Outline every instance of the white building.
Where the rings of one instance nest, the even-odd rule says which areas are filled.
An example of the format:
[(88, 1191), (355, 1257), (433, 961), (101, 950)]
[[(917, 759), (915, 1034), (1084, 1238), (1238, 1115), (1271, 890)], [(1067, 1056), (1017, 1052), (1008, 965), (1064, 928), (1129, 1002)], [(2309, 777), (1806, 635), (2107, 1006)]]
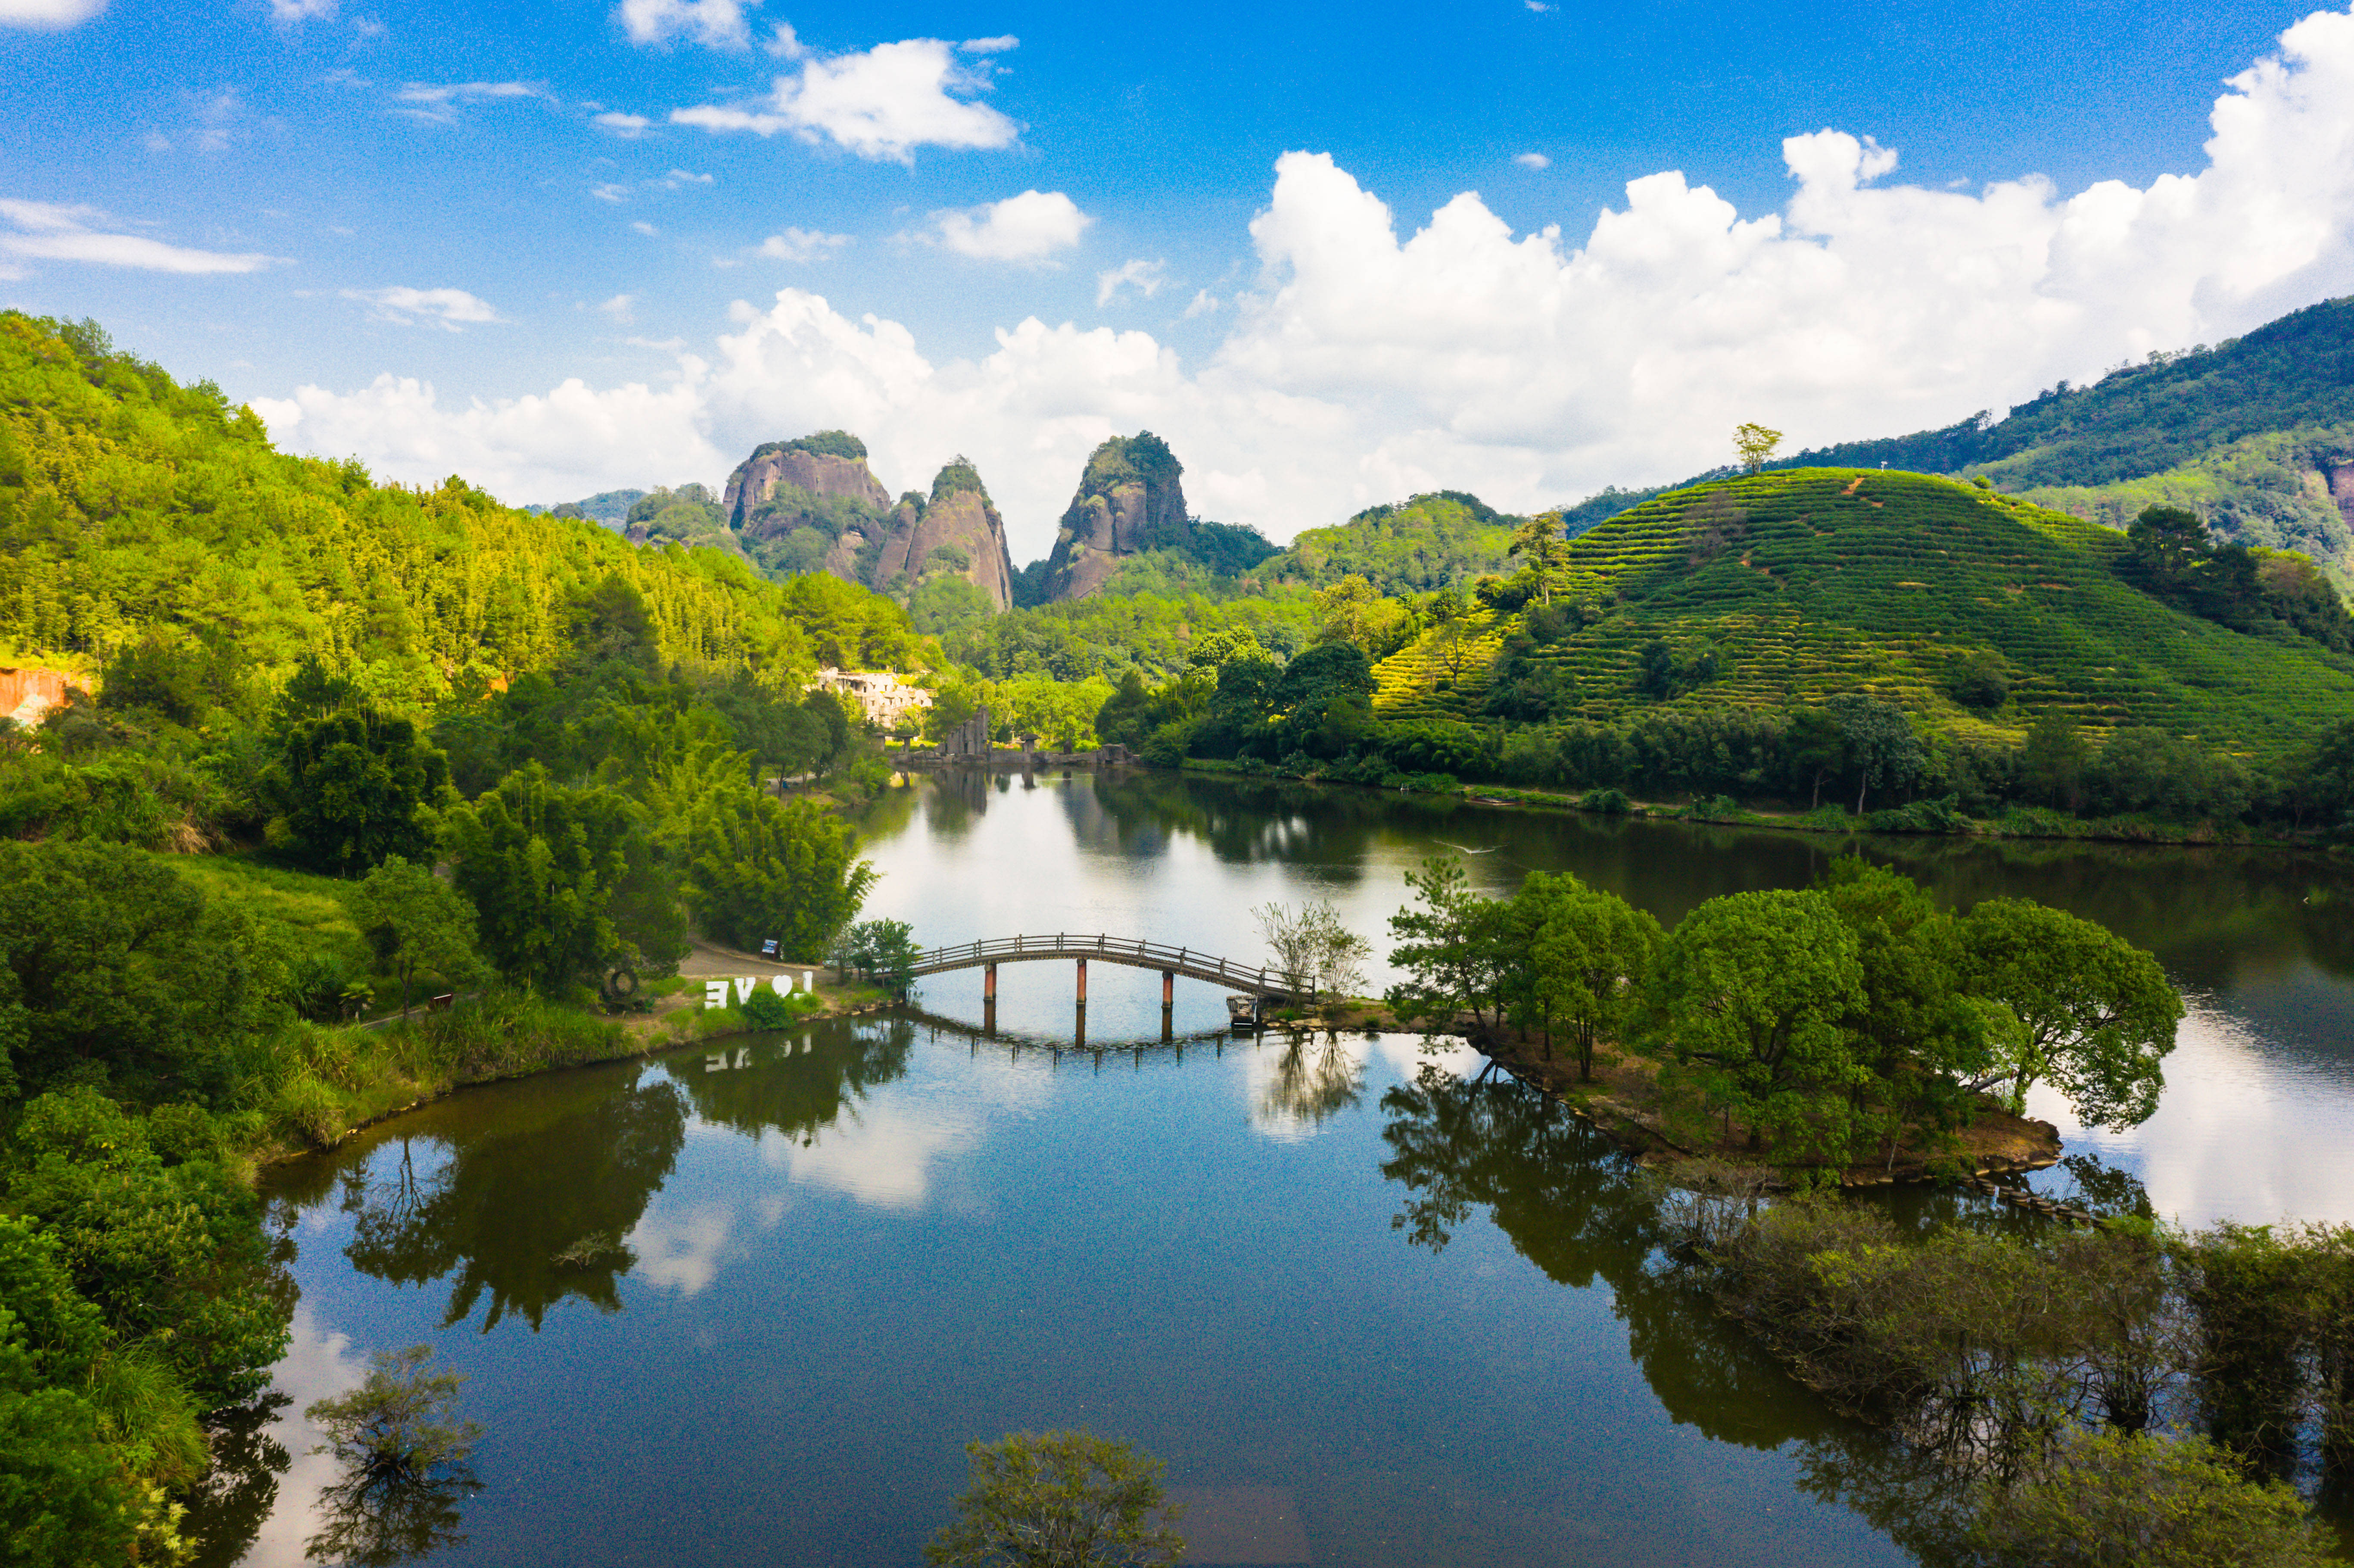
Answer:
[(888, 730), (908, 722), (932, 703), (931, 694), (908, 683), (894, 672), (846, 672), (830, 667), (818, 671), (817, 683), (846, 701), (854, 703), (866, 721)]

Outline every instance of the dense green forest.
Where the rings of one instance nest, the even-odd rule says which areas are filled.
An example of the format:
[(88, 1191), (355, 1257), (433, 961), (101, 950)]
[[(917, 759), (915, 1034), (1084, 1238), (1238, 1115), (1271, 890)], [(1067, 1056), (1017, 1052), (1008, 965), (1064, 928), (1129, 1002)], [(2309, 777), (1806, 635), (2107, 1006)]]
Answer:
[[(64, 673), (69, 694), (29, 724), (0, 718), (0, 1531), (12, 1563), (176, 1562), (191, 1545), (229, 1561), (261, 1515), (207, 1481), (209, 1434), (252, 1433), (268, 1418), (267, 1369), (285, 1347), (291, 1298), (247, 1178), (257, 1157), (339, 1140), (352, 1126), (460, 1083), (616, 1054), (633, 1047), (617, 1022), (672, 981), (689, 933), (816, 957), (846, 930), (873, 877), (835, 804), (867, 799), (889, 776), (874, 741), (811, 677), (819, 663), (928, 670), (941, 656), (896, 605), (826, 576), (772, 582), (728, 550), (629, 543), (591, 521), (519, 512), (454, 479), (429, 491), (374, 483), (362, 467), (275, 453), (251, 413), (113, 349), (99, 328), (0, 313), (0, 541), (13, 567), (0, 617), (10, 661)], [(639, 498), (636, 521), (658, 536), (708, 501), (687, 489)], [(779, 774), (817, 775), (822, 794), (785, 799), (762, 782)], [(463, 989), (466, 1006), (407, 1017), (410, 1002)], [(391, 1013), (390, 1026), (361, 1033), (341, 1025), (363, 1012)]]

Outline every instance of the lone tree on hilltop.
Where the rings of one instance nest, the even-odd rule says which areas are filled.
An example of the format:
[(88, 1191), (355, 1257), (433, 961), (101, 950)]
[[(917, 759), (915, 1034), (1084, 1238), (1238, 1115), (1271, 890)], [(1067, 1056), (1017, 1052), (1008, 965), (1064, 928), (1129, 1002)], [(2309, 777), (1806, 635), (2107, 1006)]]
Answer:
[(1558, 509), (1529, 518), (1516, 529), (1508, 555), (1525, 556), (1535, 576), (1540, 603), (1550, 605), (1551, 577), (1567, 555), (1568, 542), (1564, 533), (1562, 513)]
[(1777, 450), (1784, 433), (1753, 422), (1746, 422), (1735, 427), (1734, 444), (1742, 465), (1748, 473), (1758, 473)]

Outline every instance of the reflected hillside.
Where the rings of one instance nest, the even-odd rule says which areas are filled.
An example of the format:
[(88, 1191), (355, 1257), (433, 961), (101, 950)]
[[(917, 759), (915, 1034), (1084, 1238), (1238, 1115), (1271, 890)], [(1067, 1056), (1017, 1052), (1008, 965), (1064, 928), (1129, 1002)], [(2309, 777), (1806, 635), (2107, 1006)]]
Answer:
[[(1511, 1081), (1466, 1081), (1426, 1067), (1413, 1085), (1394, 1087), (1384, 1097), (1386, 1178), (1403, 1184), (1408, 1195), (1392, 1223), (1414, 1245), (1442, 1251), (1476, 1208), (1484, 1208), (1519, 1252), (1555, 1282), (1583, 1290), (1598, 1278), (1612, 1290), (1615, 1313), (1628, 1325), (1629, 1354), (1670, 1416), (1714, 1439), (1767, 1450), (1795, 1440), (1825, 1438), (1840, 1425), (1701, 1295), (1655, 1268), (1656, 1203), (1639, 1169), (1596, 1133), (1547, 1099)], [(1543, 1333), (1542, 1325), (1498, 1323), (1498, 1333)]]
[(607, 1313), (620, 1310), (617, 1280), (635, 1261), (623, 1241), (673, 1168), (685, 1134), (687, 1102), (671, 1082), (645, 1083), (634, 1073), (625, 1081), (603, 1073), (539, 1080), (548, 1092), (483, 1109), (490, 1097), (451, 1102), (403, 1121), (405, 1135), (342, 1173), (342, 1206), (355, 1221), (346, 1256), (362, 1272), (396, 1284), (417, 1284), (453, 1277), (443, 1325), (459, 1323), (484, 1305), (483, 1332), (512, 1313), (537, 1330), (548, 1310), (567, 1297), (578, 1297)]
[(806, 1148), (872, 1090), (904, 1075), (917, 1030), (905, 1017), (888, 1017), (854, 1029), (838, 1026), (726, 1040), (711, 1052), (673, 1054), (661, 1063), (671, 1085), (683, 1091), (699, 1120), (754, 1137), (773, 1129)]

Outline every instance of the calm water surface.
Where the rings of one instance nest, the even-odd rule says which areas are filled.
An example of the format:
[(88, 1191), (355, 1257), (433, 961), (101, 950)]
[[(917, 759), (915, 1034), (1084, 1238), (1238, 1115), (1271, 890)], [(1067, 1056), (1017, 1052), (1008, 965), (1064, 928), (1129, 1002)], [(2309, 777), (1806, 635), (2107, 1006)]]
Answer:
[[(293, 1462), (250, 1495), (253, 1564), (302, 1563), (331, 1473), (295, 1411), (358, 1380), (370, 1351), (427, 1341), (468, 1374), (483, 1489), (429, 1561), (472, 1563), (912, 1563), (963, 1481), (962, 1443), (1023, 1426), (1087, 1425), (1166, 1458), (1198, 1561), (1352, 1563), (1896, 1563), (1911, 1559), (1874, 1521), (1903, 1517), (1903, 1483), (1870, 1435), (1838, 1421), (1647, 1266), (1649, 1210), (1619, 1161), (1520, 1090), (1466, 1082), (1476, 1062), (1422, 1056), (1411, 1038), (1254, 1044), (1224, 1039), (1218, 992), (1181, 981), (1172, 1042), (1161, 1041), (1158, 975), (1095, 964), (1082, 1049), (1067, 963), (1004, 968), (995, 1039), (981, 1038), (978, 970), (927, 981), (918, 1019), (865, 1019), (468, 1092), (281, 1173), (273, 1192), (302, 1294), (277, 1437)], [(872, 823), (877, 914), (910, 919), (927, 943), (1057, 930), (1136, 935), (1257, 960), (1253, 905), (1329, 896), (1377, 946), (1423, 855), (1457, 853), (1497, 893), (1532, 869), (1571, 870), (1672, 920), (1718, 892), (1805, 884), (1837, 846), (1828, 840), (1514, 813), (1346, 791), (1085, 778), (955, 781), (894, 792)], [(2192, 1004), (2158, 1116), (2129, 1135), (2079, 1136), (2058, 1101), (2037, 1107), (2185, 1219), (2354, 1218), (2354, 961), (2343, 874), (2281, 856), (1893, 841), (1868, 846), (1956, 902), (2017, 893), (2073, 908), (2156, 950)]]

